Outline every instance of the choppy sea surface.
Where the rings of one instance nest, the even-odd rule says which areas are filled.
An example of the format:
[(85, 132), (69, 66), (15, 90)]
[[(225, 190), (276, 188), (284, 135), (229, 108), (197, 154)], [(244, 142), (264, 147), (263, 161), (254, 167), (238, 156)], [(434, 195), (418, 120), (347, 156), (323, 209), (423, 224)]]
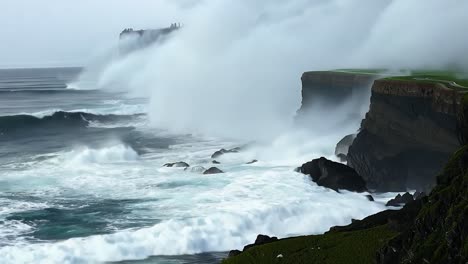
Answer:
[[(332, 226), (350, 223), (352, 218), (361, 218), (384, 209), (383, 202), (369, 202), (363, 194), (339, 193), (317, 186), (306, 176), (294, 172), (294, 168), (317, 155), (332, 156), (334, 146), (310, 145), (307, 151), (289, 148), (288, 139), (280, 139), (270, 145), (252, 146), (238, 153), (227, 154), (217, 159), (224, 174), (202, 175), (200, 167), (208, 168), (214, 165), (210, 156), (218, 149), (242, 146), (245, 142), (189, 135), (173, 134), (148, 122), (147, 99), (135, 98), (121, 92), (97, 90), (90, 83), (86, 88), (70, 85), (80, 72), (80, 68), (56, 68), (52, 69), (22, 69), (0, 70), (0, 263), (219, 263), (231, 249), (239, 249), (255, 240), (256, 235), (260, 233), (282, 237), (306, 234), (322, 233)], [(189, 169), (163, 167), (164, 163), (182, 161), (192, 165)], [(377, 197), (378, 201), (384, 201), (389, 194)], [(246, 164), (254, 159), (258, 159), (258, 163)]]

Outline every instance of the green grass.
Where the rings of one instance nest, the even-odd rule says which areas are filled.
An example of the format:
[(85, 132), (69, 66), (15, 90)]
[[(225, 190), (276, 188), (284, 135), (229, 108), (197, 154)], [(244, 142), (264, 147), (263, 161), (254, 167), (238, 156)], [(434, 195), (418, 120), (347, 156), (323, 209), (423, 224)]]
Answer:
[[(394, 76), (386, 78), (392, 80), (413, 81), (425, 83), (440, 83), (445, 85), (450, 88), (461, 89), (468, 88), (468, 74), (459, 73), (455, 72), (443, 71), (424, 71), (418, 70), (420, 71), (411, 71), (410, 75), (398, 76)], [(456, 83), (456, 85), (453, 85), (452, 82)]]
[(332, 71), (341, 72), (353, 73), (364, 74), (382, 74), (389, 70), (383, 69), (337, 69)]
[[(247, 264), (278, 263), (289, 263), (293, 264), (308, 263), (333, 264), (347, 263), (348, 264), (359, 264), (374, 263), (377, 251), (390, 239), (398, 234), (391, 230), (385, 225), (374, 228), (349, 232), (333, 232), (322, 235), (305, 236), (280, 240), (280, 241), (273, 243), (255, 247), (250, 249), (238, 256), (227, 259), (222, 262), (224, 264)], [(283, 254), (283, 258), (277, 258), (278, 254)]]
[[(338, 69), (333, 71), (337, 72), (341, 72), (359, 74), (364, 74), (387, 75), (386, 79), (392, 80), (413, 81), (424, 83), (440, 83), (445, 85), (450, 88), (459, 89), (468, 89), (468, 73), (464, 73), (452, 71), (434, 70), (403, 70), (399, 72), (392, 71), (384, 69)], [(453, 86), (452, 82), (457, 83)]]

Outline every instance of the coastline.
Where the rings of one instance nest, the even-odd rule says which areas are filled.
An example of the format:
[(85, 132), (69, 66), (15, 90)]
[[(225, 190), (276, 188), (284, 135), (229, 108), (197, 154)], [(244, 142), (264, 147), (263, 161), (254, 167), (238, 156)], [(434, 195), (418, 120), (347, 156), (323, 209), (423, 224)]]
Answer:
[[(254, 244), (244, 251), (231, 251), (230, 256), (221, 263), (305, 263), (309, 262), (330, 263), (395, 263), (410, 259), (435, 263), (439, 261), (448, 261), (452, 263), (464, 263), (466, 255), (449, 248), (452, 239), (446, 244), (434, 244), (422, 242), (427, 237), (441, 239), (443, 232), (422, 231), (421, 222), (430, 221), (434, 226), (426, 224), (425, 228), (446, 229), (444, 222), (455, 220), (444, 218), (447, 214), (465, 202), (450, 203), (454, 196), (466, 196), (466, 190), (457, 188), (456, 184), (466, 179), (464, 167), (468, 162), (460, 162), (468, 156), (467, 146), (463, 148), (466, 131), (460, 123), (468, 123), (468, 90), (436, 82), (420, 82), (416, 80), (392, 80), (392, 78), (376, 78), (371, 73), (351, 73), (347, 71), (338, 73), (308, 72), (303, 75), (303, 104), (298, 114), (306, 108), (304, 102), (313, 102), (313, 98), (304, 98), (304, 96), (328, 97), (335, 96), (335, 102), (341, 102), (349, 98), (356, 89), (369, 89), (357, 80), (361, 80), (363, 74), (375, 79), (371, 88), (371, 106), (354, 141), (349, 145), (348, 166), (355, 169), (376, 191), (405, 191), (410, 188), (425, 191), (428, 195), (423, 195), (408, 203), (400, 210), (387, 210), (360, 220), (354, 220), (349, 226), (333, 227), (326, 234), (318, 235), (294, 237)], [(451, 245), (457, 248), (463, 247), (466, 237), (465, 231), (459, 234), (448, 232), (458, 243)], [(408, 155), (408, 149), (415, 150), (409, 154), (415, 155), (426, 153), (422, 161), (426, 166), (422, 172), (419, 159)], [(467, 225), (465, 220), (458, 220), (452, 224), (463, 230)], [(337, 87), (337, 92), (326, 91), (322, 95), (320, 86)], [(411, 115), (427, 120), (419, 123), (412, 121)], [(446, 193), (447, 187), (455, 191), (448, 198)], [(402, 173), (402, 169), (407, 170), (405, 177), (394, 177)], [(437, 200), (444, 201), (446, 208), (441, 208)], [(438, 253), (434, 255), (428, 249), (438, 249)], [(432, 209), (433, 205), (438, 206), (437, 213)], [(457, 215), (463, 214), (464, 210), (457, 210)], [(386, 155), (394, 155), (389, 159), (384, 159)], [(406, 112), (400, 109), (409, 109), (413, 112)], [(371, 167), (376, 163), (380, 163), (378, 167)], [(401, 170), (390, 170), (396, 166)], [(333, 80), (334, 73), (338, 79)], [(397, 106), (399, 111), (392, 110)], [(402, 165), (401, 160), (408, 162)]]

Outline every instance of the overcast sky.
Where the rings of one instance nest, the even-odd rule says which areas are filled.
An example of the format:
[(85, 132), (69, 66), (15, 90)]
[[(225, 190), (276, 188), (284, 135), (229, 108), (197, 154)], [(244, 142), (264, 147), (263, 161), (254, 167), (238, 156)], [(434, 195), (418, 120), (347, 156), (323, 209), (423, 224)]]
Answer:
[(174, 21), (180, 20), (181, 10), (191, 7), (196, 0), (48, 0), (0, 0), (0, 20), (1, 30), (0, 53), (0, 67), (64, 66), (84, 65), (93, 54), (97, 53), (102, 49), (115, 43), (121, 30), (127, 27), (140, 28), (148, 28), (165, 26)]
[[(280, 39), (280, 45), (286, 45), (294, 39), (298, 39), (295, 48), (300, 51), (300, 45), (313, 43), (316, 50), (321, 52), (328, 51), (333, 55), (341, 52), (350, 53), (345, 47), (359, 44), (361, 48), (351, 51), (356, 57), (355, 61), (384, 61), (398, 65), (402, 59), (426, 63), (426, 59), (441, 64), (450, 60), (466, 64), (468, 33), (467, 0), (378, 0), (372, 1), (352, 0), (158, 0), (0, 0), (0, 22), (1, 28), (0, 51), (0, 68), (13, 67), (79, 66), (86, 65), (95, 56), (117, 44), (119, 33), (125, 28), (156, 28), (166, 26), (173, 22), (186, 22), (191, 25), (199, 23), (201, 27), (193, 27), (192, 33), (202, 36), (196, 39), (204, 39), (206, 34), (213, 38), (208, 43), (221, 40), (228, 30), (231, 35), (227, 40), (235, 39), (236, 27), (241, 27), (243, 34), (247, 31), (245, 27), (250, 25), (249, 18), (255, 19), (253, 24), (270, 20), (276, 31), (280, 22), (288, 18), (301, 20), (300, 25), (286, 31), (294, 35)], [(305, 34), (312, 37), (308, 39), (300, 39)], [(347, 35), (352, 35), (348, 40), (342, 41)], [(319, 46), (328, 39), (334, 40)], [(317, 35), (321, 27), (323, 35)], [(260, 33), (250, 30), (254, 34), (260, 35)], [(259, 46), (259, 39), (254, 46)], [(216, 32), (218, 25), (221, 30)]]

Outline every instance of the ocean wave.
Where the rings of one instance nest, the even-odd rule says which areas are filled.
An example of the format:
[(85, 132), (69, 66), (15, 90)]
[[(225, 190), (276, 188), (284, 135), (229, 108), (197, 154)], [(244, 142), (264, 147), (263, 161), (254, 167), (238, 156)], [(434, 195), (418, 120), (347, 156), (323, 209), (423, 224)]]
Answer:
[(121, 231), (113, 234), (98, 235), (82, 238), (74, 238), (55, 243), (33, 244), (26, 246), (8, 246), (0, 249), (4, 263), (96, 263), (100, 262), (144, 259), (151, 256), (164, 255), (172, 255), (195, 254), (203, 252), (219, 252), (242, 247), (243, 245), (253, 242), (257, 234), (261, 232), (282, 237), (290, 235), (284, 232), (286, 226), (300, 233), (310, 233), (322, 232), (333, 224), (346, 224), (350, 220), (349, 216), (356, 213), (355, 207), (346, 205), (351, 198), (353, 205), (360, 204), (361, 210), (359, 216), (365, 216), (370, 212), (380, 210), (377, 206), (363, 210), (364, 206), (369, 203), (363, 195), (346, 194), (348, 199), (339, 202), (341, 209), (329, 214), (322, 214), (318, 211), (323, 205), (311, 203), (297, 203), (284, 206), (259, 208), (246, 214), (242, 213), (222, 212), (203, 217), (199, 217), (182, 220), (171, 220), (165, 221), (148, 228)]
[(33, 88), (29, 87), (11, 88), (1, 88), (0, 90), (0, 94), (6, 94), (10, 93), (14, 94), (18, 93), (35, 94), (47, 95), (48, 94), (56, 94), (65, 93), (69, 94), (74, 93), (83, 93), (88, 92), (94, 90), (83, 90), (69, 89), (64, 86), (63, 87), (47, 88)]
[(59, 158), (61, 164), (74, 166), (85, 165), (95, 163), (114, 163), (119, 162), (134, 161), (138, 159), (138, 153), (130, 147), (122, 144), (115, 145), (106, 147), (98, 148), (83, 147), (77, 148), (65, 154)]
[(91, 122), (111, 122), (129, 119), (142, 114), (130, 115), (119, 115), (111, 114), (103, 115), (84, 112), (76, 112), (56, 111), (51, 114), (46, 114), (42, 116), (38, 116), (25, 114), (6, 116), (0, 116), (0, 133), (4, 135), (18, 130), (45, 128), (43, 127), (52, 128), (56, 128), (58, 127), (71, 129), (79, 127), (86, 127)]

